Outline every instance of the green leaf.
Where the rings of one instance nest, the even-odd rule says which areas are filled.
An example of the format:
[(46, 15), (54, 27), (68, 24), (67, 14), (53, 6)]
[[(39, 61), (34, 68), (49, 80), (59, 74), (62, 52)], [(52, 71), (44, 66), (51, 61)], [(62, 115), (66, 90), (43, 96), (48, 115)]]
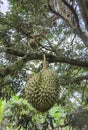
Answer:
[(5, 106), (6, 104), (6, 100), (2, 101), (0, 99), (0, 123), (1, 123), (3, 119)]

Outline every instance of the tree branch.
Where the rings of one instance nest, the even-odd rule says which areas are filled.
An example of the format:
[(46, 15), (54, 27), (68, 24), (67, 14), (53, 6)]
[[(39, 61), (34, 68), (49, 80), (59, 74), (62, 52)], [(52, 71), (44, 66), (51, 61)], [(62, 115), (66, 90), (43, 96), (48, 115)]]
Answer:
[(81, 14), (82, 17), (85, 24), (86, 29), (88, 30), (88, 0), (77, 0), (77, 2), (79, 6)]
[[(0, 49), (1, 50), (14, 55), (14, 54), (18, 56), (19, 56), (23, 57), (19, 59), (19, 60), (12, 64), (6, 67), (1, 67), (0, 70), (0, 77), (4, 77), (10, 74), (11, 75), (12, 75), (17, 71), (21, 69), (22, 69), (22, 68), (28, 60), (42, 60), (43, 58), (43, 53), (39, 54), (36, 54), (32, 53), (26, 54), (22, 52), (17, 52), (19, 51), (14, 50), (11, 48), (4, 48)], [(50, 63), (57, 62), (68, 63), (74, 65), (82, 66), (84, 67), (88, 67), (88, 62), (84, 62), (72, 59), (69, 59), (65, 57), (57, 57), (53, 55), (49, 54), (46, 54), (46, 57), (49, 62)], [(73, 84), (71, 83), (78, 83), (84, 80), (88, 80), (88, 75), (84, 75), (73, 79), (67, 80), (68, 79), (64, 80), (61, 80), (61, 85), (68, 85), (69, 83)]]
[(62, 18), (68, 25), (69, 23), (59, 12), (55, 12), (57, 11), (53, 9), (50, 4), (48, 4), (50, 11), (56, 15), (56, 17), (57, 15), (59, 19), (59, 17)]
[[(50, 54), (46, 54), (45, 52), (46, 57), (50, 64), (51, 63), (60, 62), (61, 63), (65, 63), (78, 66), (83, 67), (88, 67), (88, 62), (86, 61), (79, 60), (77, 59), (78, 60), (70, 58), (69, 58), (63, 55), (58, 56)], [(4, 52), (3, 51), (9, 54), (11, 54), (17, 56), (23, 57), (23, 56), (27, 55), (27, 57), (26, 61), (29, 60), (42, 60), (42, 57), (44, 53), (38, 53), (40, 54), (31, 52), (27, 54), (27, 53), (20, 52), (11, 48), (2, 47), (1, 46), (0, 51)]]
[(72, 78), (68, 79), (60, 79), (60, 84), (63, 85), (76, 84), (78, 84), (84, 80), (88, 80), (88, 75), (84, 75), (74, 78), (70, 79)]
[(25, 54), (26, 56), (26, 54), (20, 51), (15, 50), (15, 49), (7, 47), (0, 47), (0, 53), (3, 52), (16, 56), (23, 57)]
[[(37, 54), (34, 53), (31, 53), (31, 52), (30, 53), (24, 53), (25, 52), (18, 51), (12, 48), (9, 48), (9, 47), (0, 47), (0, 53), (4, 52), (15, 56), (23, 57), (23, 56), (28, 55), (29, 56), (29, 60), (35, 60), (36, 59), (36, 56)], [(40, 61), (42, 59), (40, 58), (41, 56), (39, 56)], [(41, 55), (43, 55), (42, 52)], [(38, 54), (39, 55), (39, 54)], [(38, 58), (37, 59), (38, 59)]]
[(74, 79), (73, 78), (73, 82), (78, 83), (81, 81), (86, 80), (88, 80), (88, 75), (85, 75), (78, 77)]
[(79, 24), (79, 20), (78, 16), (75, 11), (73, 7), (65, 0), (62, 0), (63, 3), (67, 6), (74, 16), (74, 17), (76, 21), (77, 27), (79, 28), (80, 27)]
[(22, 68), (24, 64), (27, 59), (27, 55), (26, 55), (14, 63), (9, 66), (5, 67), (0, 67), (0, 77), (4, 77), (10, 74), (11, 75), (13, 75), (16, 71), (21, 69)]
[(65, 1), (63, 0), (63, 3), (66, 4), (66, 5), (73, 13), (75, 17), (76, 21), (75, 25), (76, 23), (77, 25), (77, 27), (73, 25), (69, 22), (70, 21), (65, 18), (64, 19), (64, 15), (63, 17), (59, 12), (55, 12), (57, 11), (55, 10), (50, 6), (52, 5), (49, 5), (49, 9), (52, 10), (50, 11), (65, 21), (72, 29), (74, 33), (78, 35), (88, 49), (88, 37), (86, 35), (81, 29), (79, 25), (79, 20), (77, 15), (73, 8)]
[(74, 33), (76, 33), (80, 38), (83, 42), (88, 49), (88, 38), (86, 34), (79, 28), (77, 28)]

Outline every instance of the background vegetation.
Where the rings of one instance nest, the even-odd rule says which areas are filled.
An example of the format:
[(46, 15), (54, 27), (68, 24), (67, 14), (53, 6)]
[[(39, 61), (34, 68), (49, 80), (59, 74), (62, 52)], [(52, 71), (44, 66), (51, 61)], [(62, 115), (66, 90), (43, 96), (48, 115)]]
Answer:
[[(13, 0), (8, 0), (8, 10), (5, 14), (0, 10), (0, 129), (5, 130), (19, 130), (17, 129), (24, 130), (37, 130), (55, 129), (54, 127), (60, 126), (60, 125), (65, 123), (66, 118), (66, 114), (73, 112), (79, 106), (87, 107), (88, 99), (88, 1), (86, 0), (41, 0), (19, 0), (21, 1)], [(49, 111), (46, 113), (42, 114), (33, 109), (31, 105), (26, 102), (24, 91), (25, 84), (28, 78), (37, 73), (42, 69), (42, 58), (45, 53), (47, 60), (47, 65), (57, 71), (60, 82), (61, 91), (59, 97), (56, 97), (59, 99), (57, 104)], [(63, 129), (68, 130), (70, 126), (66, 127), (63, 125)], [(0, 5), (2, 5), (4, 1), (0, 1)]]

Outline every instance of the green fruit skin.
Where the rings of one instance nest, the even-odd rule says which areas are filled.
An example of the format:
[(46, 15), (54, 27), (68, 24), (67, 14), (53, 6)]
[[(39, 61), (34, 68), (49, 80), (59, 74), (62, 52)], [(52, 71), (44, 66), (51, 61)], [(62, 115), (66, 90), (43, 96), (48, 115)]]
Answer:
[(58, 76), (56, 72), (51, 69), (45, 69), (39, 72), (39, 73), (34, 75), (33, 77), (29, 79), (25, 86), (25, 94), (28, 101), (34, 108), (41, 112), (45, 112), (47, 111), (56, 103), (57, 97), (59, 94), (60, 89), (59, 91), (59, 89)]

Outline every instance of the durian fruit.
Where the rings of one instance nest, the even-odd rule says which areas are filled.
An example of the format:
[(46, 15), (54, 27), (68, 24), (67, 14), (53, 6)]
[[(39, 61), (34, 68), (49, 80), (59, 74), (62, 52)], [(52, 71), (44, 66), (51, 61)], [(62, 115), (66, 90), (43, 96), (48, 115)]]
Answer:
[(43, 65), (43, 68), (39, 73), (34, 75), (33, 77), (29, 78), (28, 82), (26, 83), (25, 90), (25, 94), (28, 101), (34, 108), (41, 112), (45, 112), (47, 111), (55, 104), (58, 97), (57, 97), (59, 92), (59, 88), (58, 77), (57, 73), (53, 70), (49, 68), (45, 68)]

